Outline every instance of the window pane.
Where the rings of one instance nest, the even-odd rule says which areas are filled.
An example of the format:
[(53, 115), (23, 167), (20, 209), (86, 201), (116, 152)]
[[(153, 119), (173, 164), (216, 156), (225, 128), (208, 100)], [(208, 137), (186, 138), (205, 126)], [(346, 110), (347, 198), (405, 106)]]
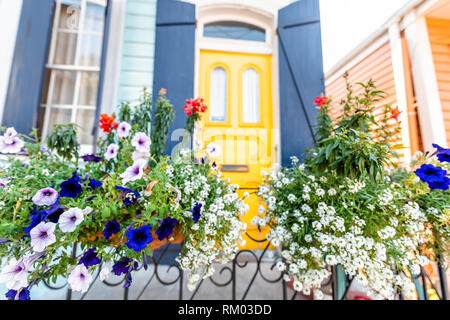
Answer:
[(50, 109), (50, 115), (49, 119), (47, 135), (50, 135), (53, 131), (53, 126), (56, 124), (63, 124), (70, 123), (72, 110), (71, 109), (51, 108)]
[(210, 86), (211, 86), (210, 93), (210, 120), (220, 122), (226, 121), (227, 101), (227, 75), (224, 69), (219, 67), (219, 68), (214, 69), (211, 75), (211, 79)]
[(204, 27), (204, 37), (224, 38), (255, 41), (265, 42), (265, 30), (256, 26), (244, 23), (232, 21), (223, 21), (207, 24)]
[(77, 34), (68, 33), (64, 32), (57, 32), (57, 36), (54, 59), (54, 64), (71, 65), (75, 64), (75, 56), (77, 41)]
[(103, 32), (104, 25), (105, 11), (105, 7), (89, 3), (87, 3), (86, 10), (86, 14), (84, 19), (84, 23), (83, 30), (86, 31), (90, 31)]
[(43, 85), (43, 87), (41, 97), (41, 102), (42, 104), (46, 104), (47, 102), (48, 91), (50, 78), (51, 70), (47, 69), (46, 70)]
[(76, 75), (76, 72), (70, 71), (66, 71), (54, 70), (55, 77), (52, 101), (53, 104), (72, 104), (73, 102), (74, 91)]
[(243, 75), (243, 121), (246, 123), (260, 123), (260, 117), (259, 86), (259, 76), (256, 70), (252, 69), (247, 69)]
[(41, 137), (42, 135), (44, 123), (45, 116), (45, 112), (46, 108), (45, 107), (41, 107), (39, 108), (38, 123), (38, 136)]
[(61, 5), (61, 9), (59, 19), (59, 28), (66, 29), (77, 30), (79, 26), (80, 15), (81, 9), (81, 1), (63, 1), (64, 4)]
[(97, 72), (82, 72), (81, 79), (81, 84), (79, 96), (79, 105), (84, 105), (95, 106), (97, 101), (97, 95), (99, 76)]
[(82, 37), (81, 47), (80, 54), (79, 65), (84, 66), (100, 66), (101, 57), (102, 51), (102, 44), (103, 36), (99, 35), (95, 35), (84, 34)]
[(93, 134), (92, 136), (93, 131), (95, 115), (95, 110), (90, 110), (78, 109), (77, 111), (76, 122), (80, 127), (78, 131), (77, 131), (80, 144), (93, 144)]

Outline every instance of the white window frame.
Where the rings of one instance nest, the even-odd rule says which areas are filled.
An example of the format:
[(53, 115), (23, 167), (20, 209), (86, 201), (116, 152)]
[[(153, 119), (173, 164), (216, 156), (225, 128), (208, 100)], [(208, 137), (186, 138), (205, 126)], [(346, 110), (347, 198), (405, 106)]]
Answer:
[[(43, 109), (41, 112), (45, 112), (42, 126), (41, 137), (45, 140), (49, 132), (48, 127), (52, 108), (59, 109), (72, 109), (70, 122), (76, 123), (76, 119), (78, 110), (89, 110), (96, 111), (97, 106), (83, 105), (79, 105), (79, 96), (81, 85), (82, 72), (96, 72), (100, 75), (101, 67), (82, 66), (78, 65), (80, 55), (82, 35), (90, 34), (91, 35), (99, 35), (104, 36), (104, 31), (84, 31), (83, 28), (86, 11), (87, 3), (103, 6), (106, 8), (108, 0), (81, 0), (80, 13), (77, 29), (67, 29), (59, 27), (59, 22), (62, 0), (56, 0), (56, 5), (52, 28), (52, 32), (48, 58), (46, 66), (46, 70), (50, 71), (50, 75), (46, 101), (40, 105)], [(74, 89), (74, 93), (72, 99), (72, 104), (53, 104), (52, 100), (55, 83), (55, 71), (75, 71), (76, 75)], [(73, 65), (68, 65), (54, 64), (57, 37), (59, 32), (72, 33), (77, 35), (75, 56)], [(86, 145), (81, 145), (81, 153), (87, 153), (92, 152), (93, 148), (93, 144)]]

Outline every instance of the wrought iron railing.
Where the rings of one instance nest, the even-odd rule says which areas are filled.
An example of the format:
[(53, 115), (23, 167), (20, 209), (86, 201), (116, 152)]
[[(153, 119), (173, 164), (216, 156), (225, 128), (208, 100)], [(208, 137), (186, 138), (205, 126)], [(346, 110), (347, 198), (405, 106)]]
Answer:
[[(276, 268), (276, 261), (273, 250), (270, 250), (270, 243), (267, 239), (261, 240), (254, 239), (247, 234), (248, 239), (264, 245), (264, 250), (241, 250), (230, 263), (220, 266), (212, 277), (202, 280), (193, 292), (186, 289), (186, 280), (185, 273), (174, 259), (181, 246), (169, 243), (155, 251), (153, 257), (145, 256), (146, 261), (134, 272), (142, 273), (139, 278), (137, 286), (135, 278), (130, 288), (120, 288), (125, 281), (124, 277), (119, 278), (112, 275), (102, 283), (106, 288), (101, 290), (103, 296), (89, 294), (95, 283), (100, 283), (99, 272), (94, 276), (94, 280), (88, 292), (75, 296), (65, 283), (61, 285), (44, 284), (48, 289), (57, 290), (66, 290), (66, 299), (108, 299), (108, 289), (123, 290), (121, 298), (126, 300), (131, 299), (144, 299), (157, 287), (157, 292), (162, 292), (161, 288), (169, 288), (164, 296), (153, 295), (151, 299), (174, 299), (183, 300), (204, 299), (237, 300), (254, 299), (291, 300), (311, 298), (294, 291), (289, 283), (285, 282), (281, 274)], [(423, 268), (420, 275), (412, 276), (416, 286), (418, 298), (423, 300), (432, 299), (448, 300), (448, 290), (445, 271), (440, 264), (435, 267), (438, 271), (433, 279)], [(346, 276), (339, 267), (328, 267), (332, 275), (322, 284), (322, 291), (326, 298), (336, 300), (345, 300), (355, 278)], [(400, 292), (396, 295), (398, 300), (404, 299)], [(198, 294), (206, 287), (207, 294)], [(72, 256), (77, 257), (76, 245)], [(114, 277), (121, 280), (112, 281)]]

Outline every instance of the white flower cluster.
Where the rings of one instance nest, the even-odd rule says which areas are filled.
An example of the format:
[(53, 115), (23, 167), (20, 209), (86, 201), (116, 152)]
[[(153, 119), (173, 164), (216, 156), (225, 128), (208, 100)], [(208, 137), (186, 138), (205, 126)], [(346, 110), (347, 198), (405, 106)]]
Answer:
[[(194, 164), (190, 165), (185, 164), (178, 169), (168, 165), (166, 172), (169, 176), (176, 174), (178, 183), (173, 187), (182, 191), (181, 202), (193, 207), (197, 204), (202, 204), (200, 220), (192, 226), (192, 232), (185, 240), (184, 247), (177, 259), (182, 269), (188, 273), (188, 288), (193, 291), (198, 283), (214, 273), (213, 262), (226, 263), (235, 256), (238, 250), (237, 242), (243, 243), (242, 233), (246, 231), (246, 224), (241, 221), (241, 217), (249, 210), (248, 205), (243, 202), (235, 192), (238, 186), (234, 185), (228, 185), (220, 178), (220, 174), (210, 177), (211, 181), (194, 169)], [(187, 212), (186, 216), (192, 216), (192, 212)], [(184, 161), (183, 156), (177, 161)]]
[[(414, 255), (419, 245), (424, 244), (427, 233), (425, 227), (426, 217), (417, 203), (408, 200), (407, 192), (402, 195), (401, 186), (387, 182), (375, 192), (369, 193), (366, 182), (348, 179), (340, 180), (331, 175), (331, 179), (324, 176), (316, 177), (309, 174), (304, 170), (289, 170), (279, 171), (266, 177), (260, 192), (269, 209), (267, 214), (275, 223), (270, 225), (271, 231), (267, 238), (281, 250), (281, 258), (277, 264), (278, 269), (283, 272), (285, 281), (293, 280), (294, 288), (308, 294), (313, 291), (318, 297), (322, 296), (320, 289), (322, 284), (330, 275), (327, 266), (340, 265), (348, 276), (355, 276), (357, 281), (367, 288), (368, 295), (375, 299), (394, 299), (399, 288), (406, 297), (415, 294), (415, 288), (410, 278), (400, 271), (412, 266), (412, 273), (420, 273), (420, 267), (428, 263), (427, 257)], [(383, 220), (376, 220), (376, 215), (385, 212), (393, 212)], [(283, 179), (295, 181), (296, 189), (284, 184)], [(405, 202), (394, 202), (402, 198)], [(371, 199), (373, 203), (367, 203), (367, 199)]]

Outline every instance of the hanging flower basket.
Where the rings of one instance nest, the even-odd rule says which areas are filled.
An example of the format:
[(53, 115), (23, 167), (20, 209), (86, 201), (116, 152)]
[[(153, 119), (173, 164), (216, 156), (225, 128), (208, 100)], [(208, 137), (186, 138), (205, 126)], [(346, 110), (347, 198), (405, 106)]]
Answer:
[[(184, 243), (177, 259), (183, 270), (187, 271), (189, 289), (194, 289), (200, 280), (213, 274), (212, 261), (221, 260), (224, 264), (236, 254), (238, 241), (245, 230), (245, 224), (239, 219), (249, 209), (236, 193), (237, 187), (221, 179), (217, 167), (204, 160), (194, 162), (192, 150), (183, 150), (173, 159), (160, 154), (157, 150), (164, 150), (166, 133), (153, 131), (151, 139), (147, 120), (151, 110), (151, 96), (144, 91), (142, 103), (134, 108), (124, 105), (119, 109), (119, 116), (101, 115), (100, 127), (104, 133), (98, 144), (99, 154), (79, 156), (76, 129), (73, 125), (58, 125), (48, 140), (49, 149), (45, 148), (35, 136), (28, 137), (19, 134), (12, 128), (0, 128), (0, 152), (8, 155), (9, 159), (0, 174), (0, 256), (8, 261), (0, 277), (8, 289), (7, 297), (14, 299), (30, 299), (30, 288), (41, 281), (55, 282), (58, 276), (66, 276), (71, 290), (86, 292), (93, 279), (93, 275), (101, 264), (100, 279), (104, 280), (111, 273), (117, 276), (126, 276), (124, 287), (132, 285), (130, 273), (138, 267), (144, 257), (168, 242)], [(170, 119), (164, 113), (174, 111), (165, 96), (167, 91), (162, 91), (157, 103), (157, 125), (151, 125), (164, 131), (169, 125), (164, 119)], [(79, 243), (78, 256), (72, 256), (72, 246)], [(17, 153), (26, 153), (26, 160), (16, 158)], [(154, 154), (151, 150), (152, 143), (159, 144)]]
[(330, 277), (329, 266), (340, 266), (346, 275), (352, 277), (367, 290), (368, 297), (372, 299), (394, 299), (400, 291), (406, 298), (415, 296), (415, 287), (410, 275), (418, 275), (434, 256), (449, 255), (445, 249), (450, 237), (450, 180), (449, 176), (450, 150), (434, 145), (434, 153), (418, 154), (410, 168), (402, 169), (393, 167), (394, 152), (390, 145), (399, 132), (398, 111), (387, 105), (381, 108), (377, 102), (383, 95), (370, 81), (366, 84), (361, 84), (364, 94), (354, 97), (350, 85), (347, 100), (343, 101), (343, 115), (336, 120), (330, 119), (329, 110), (332, 101), (324, 97), (318, 97), (315, 102), (318, 108), (317, 146), (306, 156), (302, 164), (297, 157), (293, 157), (290, 168), (273, 168), (271, 173), (265, 175), (260, 194), (268, 208), (265, 218), (271, 229), (268, 238), (280, 251), (277, 267), (283, 274), (284, 279), (294, 290), (318, 299), (322, 298), (323, 294), (320, 289), (324, 280)]

